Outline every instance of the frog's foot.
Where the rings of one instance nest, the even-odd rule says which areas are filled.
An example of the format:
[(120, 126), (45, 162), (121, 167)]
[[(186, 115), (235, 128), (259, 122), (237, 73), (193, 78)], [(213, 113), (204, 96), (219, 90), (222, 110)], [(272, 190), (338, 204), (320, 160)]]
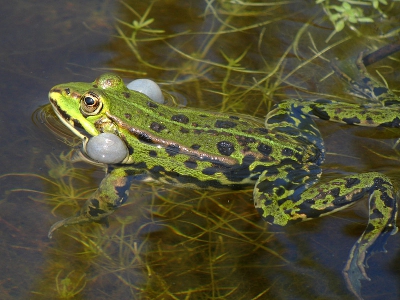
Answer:
[(87, 223), (91, 222), (95, 222), (100, 223), (107, 227), (109, 226), (108, 219), (107, 215), (98, 220), (96, 219), (89, 218), (83, 214), (78, 213), (76, 216), (70, 217), (57, 222), (51, 226), (51, 227), (48, 233), (48, 237), (51, 239), (54, 232), (55, 231), (61, 227), (71, 225)]
[[(348, 260), (344, 269), (343, 270), (343, 275), (348, 288), (357, 298), (362, 299), (361, 295), (361, 280), (371, 280), (367, 274), (365, 268), (368, 268), (367, 260), (376, 252), (387, 252), (384, 246), (388, 237), (395, 234), (397, 232), (397, 228), (395, 225), (396, 219), (393, 217), (379, 234), (378, 238), (367, 241), (367, 237), (373, 235), (374, 230), (368, 230), (368, 228), (352, 248), (350, 252)], [(393, 212), (396, 213), (396, 207)], [(370, 224), (372, 224), (370, 219)]]
[(51, 227), (48, 233), (48, 237), (51, 239), (54, 232), (55, 231), (59, 228), (65, 226), (76, 224), (80, 224), (88, 222), (90, 222), (90, 220), (84, 216), (82, 215), (78, 215), (76, 216), (70, 217), (57, 222), (51, 226)]
[(362, 299), (361, 294), (361, 280), (366, 280), (370, 281), (371, 279), (366, 275), (365, 267), (369, 267), (366, 265), (364, 265), (365, 257), (365, 252), (360, 250), (360, 244), (357, 242), (353, 247), (350, 253), (349, 258), (343, 271), (343, 275), (346, 282), (348, 288), (357, 298)]
[(113, 213), (116, 208), (103, 202), (99, 202), (99, 200), (93, 198), (86, 201), (84, 205), (78, 214), (55, 223), (51, 227), (48, 234), (48, 237), (51, 238), (54, 231), (61, 227), (71, 225), (92, 222), (102, 223), (106, 225), (109, 223), (107, 217), (112, 213)]
[(365, 66), (363, 60), (363, 51), (358, 56), (356, 61), (356, 65), (359, 72), (359, 78), (354, 79), (349, 76), (341, 71), (336, 64), (332, 60), (331, 65), (333, 70), (340, 79), (349, 84), (350, 93), (358, 97), (366, 100), (366, 104), (370, 106), (378, 105), (378, 107), (384, 106), (399, 105), (400, 101), (399, 96), (394, 93), (384, 84), (380, 82), (370, 75)]

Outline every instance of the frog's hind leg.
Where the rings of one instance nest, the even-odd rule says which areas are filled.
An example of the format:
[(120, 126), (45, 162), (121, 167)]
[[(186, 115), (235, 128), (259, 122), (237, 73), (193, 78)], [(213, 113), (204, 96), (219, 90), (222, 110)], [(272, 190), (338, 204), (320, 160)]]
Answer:
[(356, 104), (321, 99), (311, 102), (301, 102), (304, 111), (312, 115), (321, 119), (326, 120), (343, 123), (351, 125), (356, 125), (370, 127), (385, 127), (400, 128), (400, 106), (380, 106), (380, 107)]
[(355, 295), (360, 296), (361, 285), (360, 280), (370, 280), (365, 271), (365, 267), (368, 267), (367, 261), (375, 252), (386, 252), (384, 247), (389, 236), (394, 235), (397, 231), (396, 223), (397, 211), (397, 201), (395, 193), (389, 179), (378, 173), (365, 173), (364, 176), (366, 180), (375, 183), (370, 189), (369, 206), (369, 219), (367, 227), (362, 235), (353, 246), (343, 272), (348, 287)]
[(340, 78), (350, 84), (352, 90), (358, 95), (367, 100), (360, 104), (341, 102), (325, 99), (320, 99), (312, 101), (290, 100), (299, 106), (304, 114), (309, 114), (322, 119), (353, 125), (373, 127), (379, 126), (400, 128), (400, 97), (385, 86), (370, 76), (362, 61), (362, 54), (360, 54), (356, 62), (358, 68), (361, 76), (359, 80), (354, 80), (340, 70), (336, 65), (331, 65), (335, 72)]
[[(264, 219), (268, 222), (283, 226), (290, 222), (304, 220), (326, 215), (345, 208), (369, 194), (369, 219), (368, 224), (364, 232), (352, 248), (346, 265), (343, 271), (346, 282), (349, 288), (355, 295), (359, 296), (361, 285), (360, 280), (369, 279), (365, 271), (367, 259), (376, 252), (385, 251), (384, 246), (389, 235), (396, 233), (396, 212), (397, 208), (396, 195), (392, 184), (388, 178), (382, 174), (374, 172), (349, 176), (325, 182), (315, 183), (319, 176), (318, 167), (313, 167), (309, 169), (288, 171), (286, 167), (281, 166), (278, 173), (274, 175), (267, 170), (261, 175), (254, 189), (255, 206), (260, 212)], [(303, 181), (295, 175), (299, 171), (298, 175), (303, 176)], [(298, 181), (298, 186), (293, 185)]]
[(355, 63), (359, 72), (359, 78), (356, 80), (353, 79), (339, 69), (335, 63), (331, 63), (331, 66), (337, 76), (350, 85), (350, 89), (352, 93), (359, 97), (366, 99), (367, 103), (374, 104), (372, 103), (378, 104), (383, 106), (400, 105), (400, 98), (387, 87), (383, 84), (370, 75), (365, 66), (363, 62), (363, 52), (361, 52), (357, 58), (356, 63)]

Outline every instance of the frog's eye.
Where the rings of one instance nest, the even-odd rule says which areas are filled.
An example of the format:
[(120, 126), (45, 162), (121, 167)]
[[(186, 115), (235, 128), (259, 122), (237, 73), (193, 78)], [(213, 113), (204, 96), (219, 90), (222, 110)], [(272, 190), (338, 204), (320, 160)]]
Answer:
[(89, 93), (84, 94), (81, 98), (80, 107), (82, 114), (86, 116), (90, 116), (98, 114), (101, 109), (102, 109), (103, 104), (98, 95), (89, 92)]

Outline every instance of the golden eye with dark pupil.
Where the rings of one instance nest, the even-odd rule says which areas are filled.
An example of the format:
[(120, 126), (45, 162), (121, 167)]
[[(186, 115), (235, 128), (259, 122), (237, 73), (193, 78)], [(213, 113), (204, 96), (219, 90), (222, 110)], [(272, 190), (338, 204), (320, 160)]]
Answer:
[(97, 95), (90, 93), (85, 94), (87, 95), (82, 96), (81, 101), (81, 105), (80, 109), (83, 114), (87, 116), (91, 115), (95, 115), (100, 111), (102, 107), (102, 103)]

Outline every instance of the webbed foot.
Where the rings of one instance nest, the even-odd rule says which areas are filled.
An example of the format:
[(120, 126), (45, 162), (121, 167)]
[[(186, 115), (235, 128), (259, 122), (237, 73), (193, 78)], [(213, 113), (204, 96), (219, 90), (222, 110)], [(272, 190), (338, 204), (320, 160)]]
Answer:
[(365, 267), (369, 267), (364, 265), (365, 257), (365, 251), (360, 251), (360, 244), (357, 242), (352, 248), (350, 253), (349, 258), (343, 271), (343, 275), (346, 282), (348, 288), (358, 299), (362, 299), (361, 294), (361, 280), (366, 280), (370, 281), (371, 279), (366, 275)]
[(50, 231), (49, 229), (48, 237), (51, 238), (54, 231), (61, 227), (70, 225), (81, 224), (91, 222), (95, 222), (105, 224), (107, 227), (108, 223), (108, 216), (117, 208), (110, 205), (107, 205), (107, 203), (102, 203), (105, 205), (100, 206), (100, 202), (94, 198), (88, 200), (87, 200), (77, 215), (67, 218), (57, 222), (51, 226)]
[(350, 291), (359, 299), (363, 299), (361, 296), (361, 280), (371, 280), (368, 276), (366, 272), (365, 268), (368, 268), (367, 260), (375, 253), (380, 252), (387, 252), (384, 246), (388, 237), (397, 233), (397, 228), (395, 225), (395, 218), (380, 232), (378, 237), (372, 241), (366, 241), (364, 238), (364, 234), (356, 243), (352, 248), (349, 255), (349, 258), (343, 271), (343, 275), (347, 286)]
[(70, 217), (57, 222), (51, 226), (50, 231), (49, 229), (48, 235), (49, 239), (51, 239), (54, 232), (55, 231), (59, 228), (65, 226), (76, 224), (80, 224), (88, 222), (90, 222), (90, 220), (81, 215), (77, 215), (77, 216)]

